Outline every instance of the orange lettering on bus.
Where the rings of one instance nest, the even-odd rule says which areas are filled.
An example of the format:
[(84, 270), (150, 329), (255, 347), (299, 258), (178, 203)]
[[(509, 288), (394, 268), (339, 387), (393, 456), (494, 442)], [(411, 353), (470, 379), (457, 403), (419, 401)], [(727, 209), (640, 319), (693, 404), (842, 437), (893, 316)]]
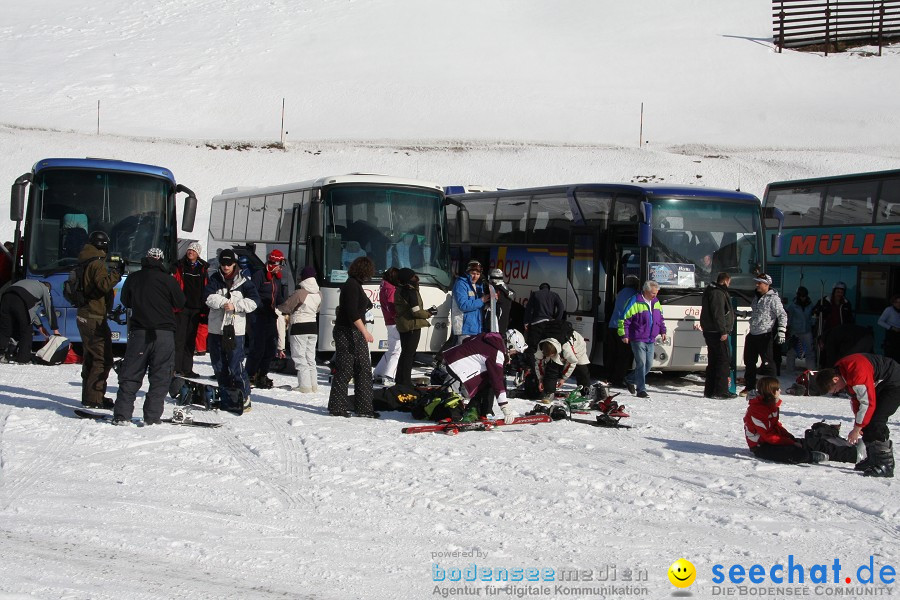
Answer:
[(890, 233), (885, 236), (885, 241), (883, 251), (884, 254), (889, 254), (891, 255), (900, 254), (900, 233)]
[(862, 254), (867, 255), (876, 255), (881, 253), (881, 249), (874, 245), (875, 243), (875, 235), (870, 233), (865, 235), (864, 240), (862, 251)]
[(789, 254), (802, 254), (811, 255), (815, 253), (816, 237), (814, 236), (804, 236), (794, 235), (791, 240), (791, 244)]
[(824, 235), (821, 238), (819, 242), (819, 253), (825, 255), (833, 255), (837, 253), (840, 248), (841, 236), (840, 234), (835, 234), (834, 236)]
[(842, 254), (847, 255), (855, 255), (859, 254), (859, 247), (854, 246), (855, 236), (854, 234), (847, 234), (845, 238), (842, 250)]

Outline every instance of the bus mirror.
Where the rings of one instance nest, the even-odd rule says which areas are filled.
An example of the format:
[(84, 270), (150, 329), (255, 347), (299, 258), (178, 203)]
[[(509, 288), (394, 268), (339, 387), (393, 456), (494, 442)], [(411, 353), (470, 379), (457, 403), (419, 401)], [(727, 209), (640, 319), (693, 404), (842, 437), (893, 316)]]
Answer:
[(324, 228), (322, 210), (322, 204), (320, 200), (312, 200), (310, 204), (309, 213), (309, 220), (308, 235), (312, 238), (320, 238), (324, 236)]
[(779, 231), (772, 239), (772, 244), (771, 253), (773, 257), (780, 257), (782, 253), (783, 234)]
[(652, 245), (652, 227), (647, 223), (638, 223), (638, 243), (640, 247), (645, 248), (650, 248)]
[(178, 184), (175, 190), (176, 194), (182, 192), (187, 194), (184, 203), (183, 214), (181, 224), (181, 229), (188, 232), (193, 231), (195, 220), (198, 201), (193, 191), (183, 185)]
[(640, 222), (643, 224), (650, 225), (652, 222), (652, 206), (650, 202), (646, 201), (642, 201), (640, 204)]
[(20, 222), (24, 219), (24, 210), (28, 185), (32, 180), (32, 175), (27, 173), (18, 178), (13, 184), (11, 188), (10, 213), (10, 220)]
[(470, 241), (469, 212), (465, 207), (460, 207), (456, 215), (459, 238), (460, 242), (467, 245)]

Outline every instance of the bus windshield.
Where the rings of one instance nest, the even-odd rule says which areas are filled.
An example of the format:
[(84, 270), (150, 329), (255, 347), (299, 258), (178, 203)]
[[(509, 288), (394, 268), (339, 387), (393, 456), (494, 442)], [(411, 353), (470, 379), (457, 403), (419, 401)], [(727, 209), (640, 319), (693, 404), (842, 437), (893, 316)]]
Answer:
[(754, 290), (754, 272), (758, 270), (761, 257), (758, 232), (760, 227), (759, 208), (751, 205), (705, 199), (664, 198), (654, 200), (653, 221), (653, 242), (649, 258), (649, 276), (660, 284), (661, 293), (683, 291), (687, 289), (699, 289), (715, 279), (716, 274), (723, 271), (731, 274), (730, 288), (748, 291)]
[(449, 256), (442, 194), (435, 190), (369, 185), (334, 185), (322, 191), (325, 208), (325, 245), (324, 260), (326, 280), (335, 283), (346, 279), (346, 270), (356, 257), (367, 256), (374, 261), (377, 275), (391, 267), (410, 268), (418, 273), (422, 281), (445, 287), (450, 285)]
[(167, 227), (169, 207), (168, 200), (173, 190), (171, 184), (161, 178), (145, 175), (70, 169), (48, 169), (35, 176), (28, 220), (28, 238), (27, 261), (30, 272), (45, 273), (69, 268), (77, 263), (78, 254), (87, 241), (91, 232), (102, 230), (109, 235), (109, 254), (118, 254), (134, 268), (138, 268), (141, 259), (151, 247), (162, 248), (167, 254), (174, 241)]

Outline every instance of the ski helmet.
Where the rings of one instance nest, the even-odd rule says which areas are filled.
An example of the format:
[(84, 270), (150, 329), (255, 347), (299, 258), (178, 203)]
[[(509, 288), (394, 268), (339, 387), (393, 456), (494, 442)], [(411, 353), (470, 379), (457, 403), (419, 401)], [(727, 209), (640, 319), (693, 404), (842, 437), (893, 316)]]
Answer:
[(522, 334), (517, 329), (511, 329), (507, 331), (506, 336), (507, 350), (510, 352), (514, 351), (520, 353), (524, 352), (528, 347)]
[(108, 250), (109, 242), (109, 237), (105, 231), (98, 230), (91, 233), (89, 237), (89, 243), (99, 250), (104, 251)]

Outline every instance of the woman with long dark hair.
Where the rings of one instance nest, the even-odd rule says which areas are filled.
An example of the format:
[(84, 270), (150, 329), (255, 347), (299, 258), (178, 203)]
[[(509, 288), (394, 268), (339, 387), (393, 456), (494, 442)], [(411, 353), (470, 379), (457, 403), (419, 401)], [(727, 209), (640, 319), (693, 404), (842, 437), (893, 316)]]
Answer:
[(348, 399), (348, 388), (351, 377), (355, 381), (353, 410), (359, 417), (378, 418), (378, 414), (373, 411), (373, 395), (371, 357), (368, 344), (374, 340), (372, 334), (365, 328), (365, 313), (373, 307), (361, 285), (373, 277), (375, 270), (373, 261), (367, 257), (357, 257), (348, 268), (348, 279), (341, 287), (333, 334), (335, 347), (333, 362), (335, 369), (329, 398), (328, 409), (332, 416), (351, 417)]

